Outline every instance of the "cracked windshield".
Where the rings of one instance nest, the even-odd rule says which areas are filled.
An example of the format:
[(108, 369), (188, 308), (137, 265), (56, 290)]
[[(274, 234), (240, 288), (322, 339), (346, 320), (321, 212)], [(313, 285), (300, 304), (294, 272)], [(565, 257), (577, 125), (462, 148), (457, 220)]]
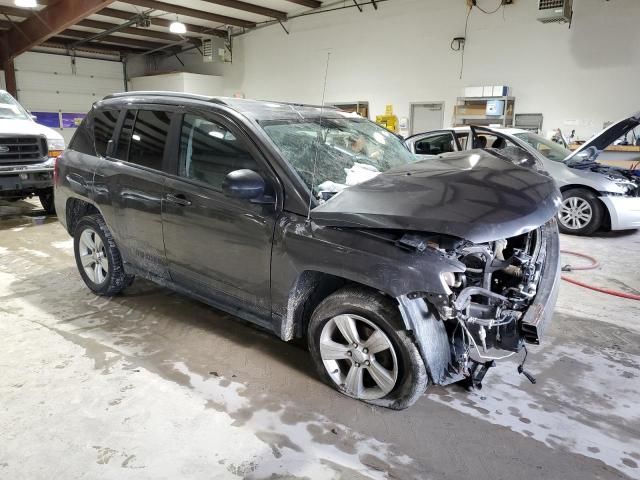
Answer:
[[(320, 201), (325, 201), (349, 186), (357, 185), (393, 168), (410, 163), (417, 159), (409, 152), (399, 138), (390, 132), (367, 120), (356, 116), (343, 118), (311, 118), (296, 120), (276, 120), (262, 121), (261, 125), (286, 159)], [(317, 164), (314, 168), (317, 157)]]

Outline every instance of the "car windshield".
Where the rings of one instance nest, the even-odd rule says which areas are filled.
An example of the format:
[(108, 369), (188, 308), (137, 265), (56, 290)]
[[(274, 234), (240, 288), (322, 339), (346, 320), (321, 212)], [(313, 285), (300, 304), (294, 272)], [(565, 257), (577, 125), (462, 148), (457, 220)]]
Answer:
[(571, 151), (558, 144), (539, 135), (531, 132), (523, 132), (514, 134), (518, 138), (526, 142), (547, 158), (553, 161), (563, 162), (571, 153)]
[(307, 118), (280, 120), (264, 120), (259, 123), (284, 157), (318, 198), (325, 200), (345, 188), (365, 181), (392, 168), (414, 162), (416, 158), (395, 135), (383, 128), (365, 119), (356, 116), (336, 118)]
[(22, 120), (29, 119), (29, 115), (24, 109), (11, 95), (6, 92), (0, 92), (0, 119), (18, 119)]

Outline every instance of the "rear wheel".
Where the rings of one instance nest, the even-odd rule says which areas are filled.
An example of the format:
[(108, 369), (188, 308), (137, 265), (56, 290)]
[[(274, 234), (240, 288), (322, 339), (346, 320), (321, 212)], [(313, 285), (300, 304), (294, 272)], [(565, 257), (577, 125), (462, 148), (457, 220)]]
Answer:
[(39, 190), (38, 195), (41, 204), (46, 214), (55, 214), (54, 194), (52, 188), (44, 190)]
[(393, 301), (374, 291), (361, 287), (348, 286), (327, 297), (315, 310), (310, 321), (307, 336), (310, 351), (319, 373), (327, 383), (337, 390), (351, 397), (373, 404), (396, 409), (406, 408), (412, 404), (424, 393), (427, 382), (426, 368), (415, 344), (407, 332), (399, 328), (402, 324), (398, 307)]
[(101, 216), (97, 215), (83, 217), (78, 223), (74, 232), (74, 251), (78, 269), (86, 285), (96, 294), (106, 296), (111, 296), (115, 295), (131, 284), (134, 277), (125, 273), (120, 254), (111, 234)]
[(572, 189), (563, 192), (563, 201), (558, 214), (559, 229), (562, 233), (580, 235), (591, 235), (601, 227), (604, 215), (604, 208), (601, 202), (593, 192), (585, 189)]

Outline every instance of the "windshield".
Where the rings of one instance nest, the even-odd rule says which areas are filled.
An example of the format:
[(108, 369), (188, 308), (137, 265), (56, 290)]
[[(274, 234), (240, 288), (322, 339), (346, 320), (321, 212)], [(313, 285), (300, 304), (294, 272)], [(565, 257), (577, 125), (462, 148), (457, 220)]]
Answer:
[(17, 119), (24, 120), (30, 118), (27, 112), (23, 108), (11, 95), (6, 92), (0, 92), (0, 119)]
[(286, 159), (316, 196), (324, 201), (348, 186), (356, 185), (392, 168), (413, 162), (417, 159), (394, 134), (375, 124), (359, 117), (325, 118), (314, 117), (305, 119), (287, 120), (266, 120), (259, 123)]
[(514, 136), (526, 142), (547, 158), (553, 161), (561, 162), (571, 154), (571, 151), (558, 144), (539, 135), (531, 132), (515, 133)]

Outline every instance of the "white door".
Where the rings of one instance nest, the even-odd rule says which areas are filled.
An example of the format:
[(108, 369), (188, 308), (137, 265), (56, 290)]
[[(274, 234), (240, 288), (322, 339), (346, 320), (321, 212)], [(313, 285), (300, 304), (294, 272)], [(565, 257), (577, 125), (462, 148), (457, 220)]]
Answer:
[(46, 112), (49, 124), (52, 120), (52, 115), (57, 112), (61, 121), (65, 119), (65, 125), (57, 128), (68, 143), (76, 129), (70, 122), (70, 118), (81, 118), (72, 114), (87, 114), (93, 103), (112, 93), (124, 90), (123, 68), (121, 61), (102, 60), (41, 53), (28, 52), (15, 58), (16, 81), (18, 92), (18, 100), (24, 107), (32, 112)]
[(415, 103), (411, 105), (411, 117), (410, 134), (412, 135), (439, 129), (443, 128), (444, 112), (444, 103)]

